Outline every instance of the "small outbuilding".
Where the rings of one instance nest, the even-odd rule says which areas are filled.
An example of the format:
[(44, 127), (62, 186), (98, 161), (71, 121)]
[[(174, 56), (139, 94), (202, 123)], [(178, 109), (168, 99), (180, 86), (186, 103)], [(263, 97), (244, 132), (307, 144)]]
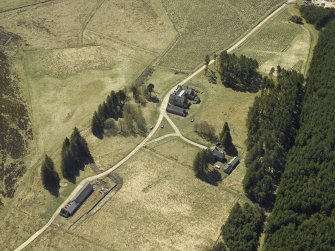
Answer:
[(238, 164), (239, 164), (240, 160), (238, 156), (235, 156), (227, 165), (224, 169), (224, 172), (228, 174), (229, 174), (235, 169)]

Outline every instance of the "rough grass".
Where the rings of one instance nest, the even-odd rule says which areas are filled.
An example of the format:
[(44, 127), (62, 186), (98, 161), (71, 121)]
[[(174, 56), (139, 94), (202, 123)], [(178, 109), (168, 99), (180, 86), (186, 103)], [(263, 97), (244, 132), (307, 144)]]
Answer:
[(243, 54), (258, 60), (260, 64), (260, 70), (263, 72), (268, 73), (271, 67), (275, 67), (280, 64), (283, 67), (287, 69), (294, 69), (298, 71), (303, 71), (307, 57), (310, 44), (310, 37), (309, 32), (302, 26), (288, 21), (291, 16), (289, 9), (293, 7), (287, 7), (267, 24), (256, 33), (239, 48), (235, 52), (239, 55)]
[[(87, 140), (94, 158), (101, 169), (106, 169), (117, 162), (127, 154), (144, 138), (140, 137), (115, 137), (107, 138), (101, 141), (93, 137), (90, 132), (90, 122), (93, 112), (112, 90), (117, 90), (130, 85), (169, 42), (174, 33), (169, 30), (169, 24), (165, 20), (163, 9), (155, 3), (151, 4), (158, 17), (151, 16), (138, 18), (144, 25), (146, 29), (134, 34), (134, 40), (148, 43), (158, 47), (146, 49), (142, 44), (131, 44), (121, 38), (114, 39), (94, 31), (83, 32), (90, 21), (97, 22), (113, 31), (118, 24), (111, 25), (111, 20), (96, 11), (103, 1), (64, 0), (8, 12), (0, 14), (1, 25), (7, 30), (20, 35), (29, 45), (24, 46), (22, 51), (14, 56), (15, 64), (19, 71), (28, 102), (31, 115), (35, 141), (31, 145), (30, 153), (27, 159), (27, 172), (20, 185), (14, 199), (5, 201), (5, 207), (1, 209), (1, 215), (5, 215), (6, 221), (1, 221), (0, 250), (13, 249), (25, 240), (48, 220), (58, 206), (75, 186), (70, 184), (61, 189), (59, 198), (52, 197), (43, 189), (40, 179), (40, 160), (46, 152), (55, 160), (56, 170), (60, 171), (60, 148), (65, 137), (70, 135), (74, 126), (78, 127), (83, 135)], [(136, 19), (142, 8), (150, 8), (145, 5), (141, 5), (135, 11), (127, 5), (123, 12), (122, 17), (134, 17), (133, 21), (122, 28), (125, 35), (137, 24)], [(157, 105), (148, 104), (144, 114), (148, 124), (152, 124), (157, 118)], [(89, 168), (82, 172), (78, 181), (88, 176), (92, 176), (93, 172)], [(138, 1), (128, 1), (129, 5), (138, 5)], [(18, 208), (23, 210), (12, 210)], [(163, 24), (158, 23), (163, 20)]]
[[(124, 178), (124, 184), (121, 190), (96, 214), (73, 232), (65, 230), (55, 231), (55, 229), (50, 229), (39, 238), (29, 247), (36, 250), (42, 249), (64, 249), (64, 245), (71, 236), (75, 243), (82, 239), (90, 245), (98, 243), (96, 250), (202, 250), (206, 247), (211, 246), (219, 235), (221, 225), (227, 218), (230, 210), (236, 201), (246, 199), (223, 185), (217, 187), (211, 186), (195, 178), (194, 173), (189, 163), (198, 150), (177, 140), (171, 143), (167, 142), (154, 150), (144, 149), (117, 171)], [(178, 153), (178, 160), (172, 159), (166, 155), (173, 144), (174, 148), (173, 153)], [(58, 242), (59, 238), (64, 238), (65, 242)]]
[(277, 4), (281, 2), (280, 0), (272, 0), (258, 1), (254, 0), (244, 1), (220, 1), (216, 0), (204, 1), (199, 0), (193, 1), (181, 1), (163, 0), (163, 4), (170, 18), (179, 32), (180, 36), (172, 48), (168, 52), (162, 60), (160, 65), (182, 69), (191, 69), (203, 62), (203, 60), (206, 54), (211, 54), (215, 52), (229, 47), (233, 42), (254, 25), (270, 10)]
[(97, 11), (87, 27), (86, 33), (93, 31), (102, 34), (111, 40), (115, 39), (136, 47), (139, 49), (147, 50), (155, 53), (159, 53), (163, 51), (175, 37), (176, 33), (171, 23), (165, 13), (160, 1), (143, 1), (126, 0), (122, 1), (106, 1), (101, 8)]
[(26, 6), (34, 4), (37, 4), (41, 2), (43, 2), (46, 0), (2, 0), (0, 3), (0, 12), (2, 12), (10, 10), (17, 8), (23, 8)]
[(53, 1), (49, 4), (41, 5), (37, 7), (25, 8), (19, 11), (21, 12), (13, 11), (1, 14), (0, 19), (2, 26), (7, 30), (19, 34), (30, 46), (30, 48), (41, 48), (46, 49), (55, 48), (76, 47), (81, 45), (82, 32), (88, 19), (97, 6), (100, 0), (93, 0), (88, 2), (84, 0), (80, 0), (72, 1), (67, 0), (63, 1)]

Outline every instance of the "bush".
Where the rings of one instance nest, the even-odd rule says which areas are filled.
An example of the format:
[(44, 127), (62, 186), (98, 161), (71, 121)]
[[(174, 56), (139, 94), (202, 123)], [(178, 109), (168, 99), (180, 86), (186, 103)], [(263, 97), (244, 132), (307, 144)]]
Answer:
[(212, 142), (217, 140), (215, 133), (215, 127), (209, 124), (205, 121), (199, 123), (198, 123), (197, 122), (194, 126), (195, 132), (200, 136), (206, 139), (207, 140)]
[(290, 22), (291, 21), (297, 24), (303, 24), (303, 19), (301, 17), (297, 16), (293, 16), (290, 18)]

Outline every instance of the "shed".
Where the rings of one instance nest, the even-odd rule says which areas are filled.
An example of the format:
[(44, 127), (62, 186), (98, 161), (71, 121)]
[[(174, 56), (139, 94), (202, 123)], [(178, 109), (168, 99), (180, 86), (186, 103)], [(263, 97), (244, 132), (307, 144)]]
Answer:
[(238, 164), (239, 164), (240, 160), (238, 156), (235, 156), (227, 165), (224, 169), (224, 171), (225, 173), (230, 174), (235, 168)]
[(88, 184), (75, 198), (75, 199), (69, 202), (65, 207), (61, 209), (60, 214), (62, 216), (67, 218), (73, 215), (75, 212), (82, 204), (91, 194), (93, 191), (93, 186), (90, 184)]
[(77, 197), (73, 200), (79, 204), (81, 204), (90, 196), (93, 191), (93, 186), (90, 184), (88, 184), (77, 196)]

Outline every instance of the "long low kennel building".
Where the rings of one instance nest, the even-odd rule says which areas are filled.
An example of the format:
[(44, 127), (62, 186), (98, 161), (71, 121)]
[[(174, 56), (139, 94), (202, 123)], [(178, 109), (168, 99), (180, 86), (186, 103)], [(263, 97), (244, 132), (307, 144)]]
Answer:
[(72, 216), (75, 212), (83, 203), (92, 193), (93, 191), (93, 186), (90, 184), (88, 184), (75, 198), (75, 199), (69, 202), (65, 207), (61, 209), (60, 214), (62, 216), (67, 218), (68, 217)]

